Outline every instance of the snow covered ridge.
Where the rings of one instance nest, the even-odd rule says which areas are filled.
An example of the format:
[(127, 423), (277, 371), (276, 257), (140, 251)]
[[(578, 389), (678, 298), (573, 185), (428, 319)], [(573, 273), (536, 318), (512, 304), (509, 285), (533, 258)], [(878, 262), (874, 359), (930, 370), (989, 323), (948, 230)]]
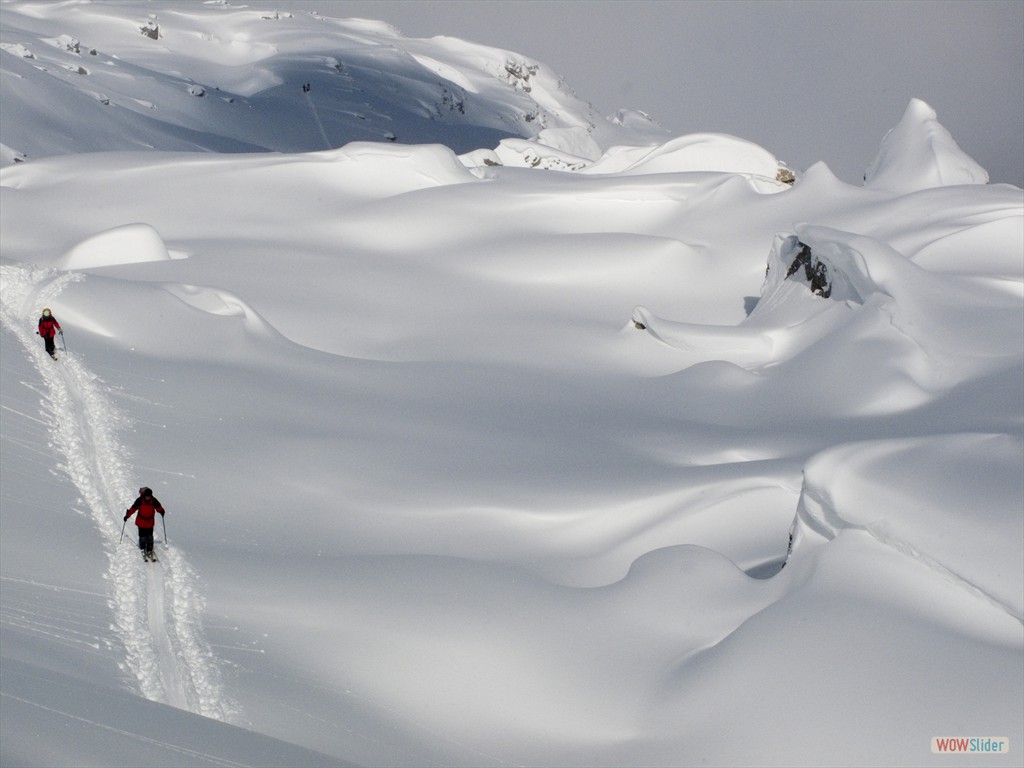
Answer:
[(244, 4), (170, 1), (159, 3), (4, 3), (0, 63), (4, 81), (4, 109), (0, 119), (4, 165), (20, 159), (84, 151), (137, 149), (237, 151), (307, 151), (335, 147), (354, 141), (396, 141), (407, 144), (442, 143), (459, 152), (495, 146), (505, 137), (538, 138), (546, 145), (593, 159), (612, 144), (650, 144), (667, 139), (667, 133), (642, 115), (620, 115), (613, 121), (600, 117), (545, 65), (518, 54), (451, 38), (411, 39), (379, 21), (329, 18), (315, 13), (268, 13), (247, 8)]
[[(660, 173), (672, 171), (723, 171), (791, 181), (793, 174), (766, 150), (732, 136), (698, 135), (674, 138), (641, 113), (621, 111), (610, 120), (599, 116), (547, 67), (522, 55), (451, 38), (409, 39), (387, 24), (366, 20), (329, 18), (316, 13), (266, 12), (228, 3), (170, 2), (159, 3), (5, 3), (0, 36), (0, 68), (4, 81), (4, 109), (0, 117), (0, 162), (4, 165), (55, 154), (139, 148), (228, 152), (323, 150), (356, 141), (382, 141), (409, 144), (440, 143), (467, 157), (467, 163), (602, 173)], [(864, 176), (869, 186), (903, 192), (931, 186), (987, 182), (987, 173), (961, 152), (927, 104), (914, 99)]]

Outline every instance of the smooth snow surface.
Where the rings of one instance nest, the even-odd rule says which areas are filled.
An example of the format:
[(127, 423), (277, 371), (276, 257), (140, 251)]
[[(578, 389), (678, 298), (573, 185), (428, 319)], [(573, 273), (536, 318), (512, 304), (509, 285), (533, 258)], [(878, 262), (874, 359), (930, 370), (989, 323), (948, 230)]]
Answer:
[[(0, 761), (4, 766), (179, 765), (1017, 765), (1024, 742), (1024, 197), (1020, 188), (992, 184), (917, 100), (884, 143), (863, 188), (843, 184), (821, 163), (786, 185), (770, 152), (733, 136), (660, 137), (635, 118), (600, 122), (540, 63), (449, 38), (410, 41), (380, 22), (250, 11), (230, 4), (129, 2), (3, 5), (0, 227), (2, 490), (0, 497)], [(168, 510), (156, 533), (159, 563), (142, 563), (133, 524), (118, 526), (139, 485), (150, 485)], [(933, 755), (935, 736), (1006, 737), (1009, 755)], [(42, 306), (50, 306), (65, 330), (54, 362), (33, 331)], [(340, 146), (323, 147), (326, 137), (366, 122)], [(345, 116), (345, 93), (358, 93), (363, 117)], [(111, 102), (75, 112), (91, 89)]]

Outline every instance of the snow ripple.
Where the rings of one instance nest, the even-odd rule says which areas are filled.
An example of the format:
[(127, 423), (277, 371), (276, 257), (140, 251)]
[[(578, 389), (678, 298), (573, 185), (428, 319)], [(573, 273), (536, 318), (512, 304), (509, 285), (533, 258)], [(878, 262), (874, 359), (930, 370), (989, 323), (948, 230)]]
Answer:
[(110, 583), (114, 628), (125, 648), (125, 666), (137, 680), (144, 697), (219, 720), (229, 720), (236, 712), (222, 693), (218, 668), (200, 627), (203, 603), (196, 590), (197, 577), (180, 550), (164, 542), (158, 567), (144, 565), (134, 545), (134, 530), (125, 547), (118, 525), (126, 499), (135, 498), (125, 448), (118, 442), (117, 432), (129, 426), (129, 419), (106, 398), (102, 382), (73, 354), (62, 354), (59, 365), (50, 360), (30, 330), (37, 308), (49, 304), (71, 282), (84, 279), (84, 275), (20, 265), (1, 265), (0, 270), (0, 315), (4, 327), (18, 337), (37, 368), (46, 389), (42, 390), (42, 416), (48, 426), (52, 447), (64, 460), (60, 466), (79, 491), (100, 534), (108, 559), (106, 578)]

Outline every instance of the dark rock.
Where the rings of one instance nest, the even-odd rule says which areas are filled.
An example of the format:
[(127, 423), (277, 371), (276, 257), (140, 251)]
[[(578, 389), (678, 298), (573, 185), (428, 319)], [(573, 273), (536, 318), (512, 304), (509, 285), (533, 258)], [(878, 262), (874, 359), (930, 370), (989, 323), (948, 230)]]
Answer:
[(788, 269), (786, 275), (787, 279), (803, 267), (805, 278), (810, 285), (812, 292), (824, 298), (828, 298), (831, 294), (832, 286), (829, 278), (827, 265), (814, 256), (809, 245), (799, 242), (800, 250)]

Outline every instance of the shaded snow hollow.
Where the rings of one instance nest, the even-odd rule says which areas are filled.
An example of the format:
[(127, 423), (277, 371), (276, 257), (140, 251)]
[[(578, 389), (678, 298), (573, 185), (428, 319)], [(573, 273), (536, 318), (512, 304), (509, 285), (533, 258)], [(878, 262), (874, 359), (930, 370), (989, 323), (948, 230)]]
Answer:
[[(3, 78), (0, 262), (0, 467), (0, 761), (5, 765), (968, 765), (980, 757), (933, 754), (934, 736), (1005, 737), (1011, 752), (984, 756), (987, 765), (1012, 765), (1024, 740), (1024, 544), (1024, 195), (1016, 187), (992, 184), (918, 100), (884, 141), (862, 188), (843, 184), (821, 163), (783, 184), (770, 152), (733, 136), (656, 137), (632, 116), (600, 124), (536, 61), (446, 38), (416, 42), (377, 22), (247, 10), (226, 4), (108, 4), (4, 4)], [(143, 565), (122, 512), (146, 483), (169, 509), (155, 564)], [(309, 103), (285, 83), (299, 72), (336, 97), (317, 114), (325, 133), (367, 124), (343, 146), (319, 151)], [(33, 332), (41, 307), (50, 306), (65, 328), (55, 363)], [(83, 106), (79, 113), (30, 96), (49, 93)], [(362, 116), (344, 115), (345, 94), (360, 93)], [(545, 127), (512, 118), (543, 110)], [(242, 107), (272, 122), (238, 119)]]

